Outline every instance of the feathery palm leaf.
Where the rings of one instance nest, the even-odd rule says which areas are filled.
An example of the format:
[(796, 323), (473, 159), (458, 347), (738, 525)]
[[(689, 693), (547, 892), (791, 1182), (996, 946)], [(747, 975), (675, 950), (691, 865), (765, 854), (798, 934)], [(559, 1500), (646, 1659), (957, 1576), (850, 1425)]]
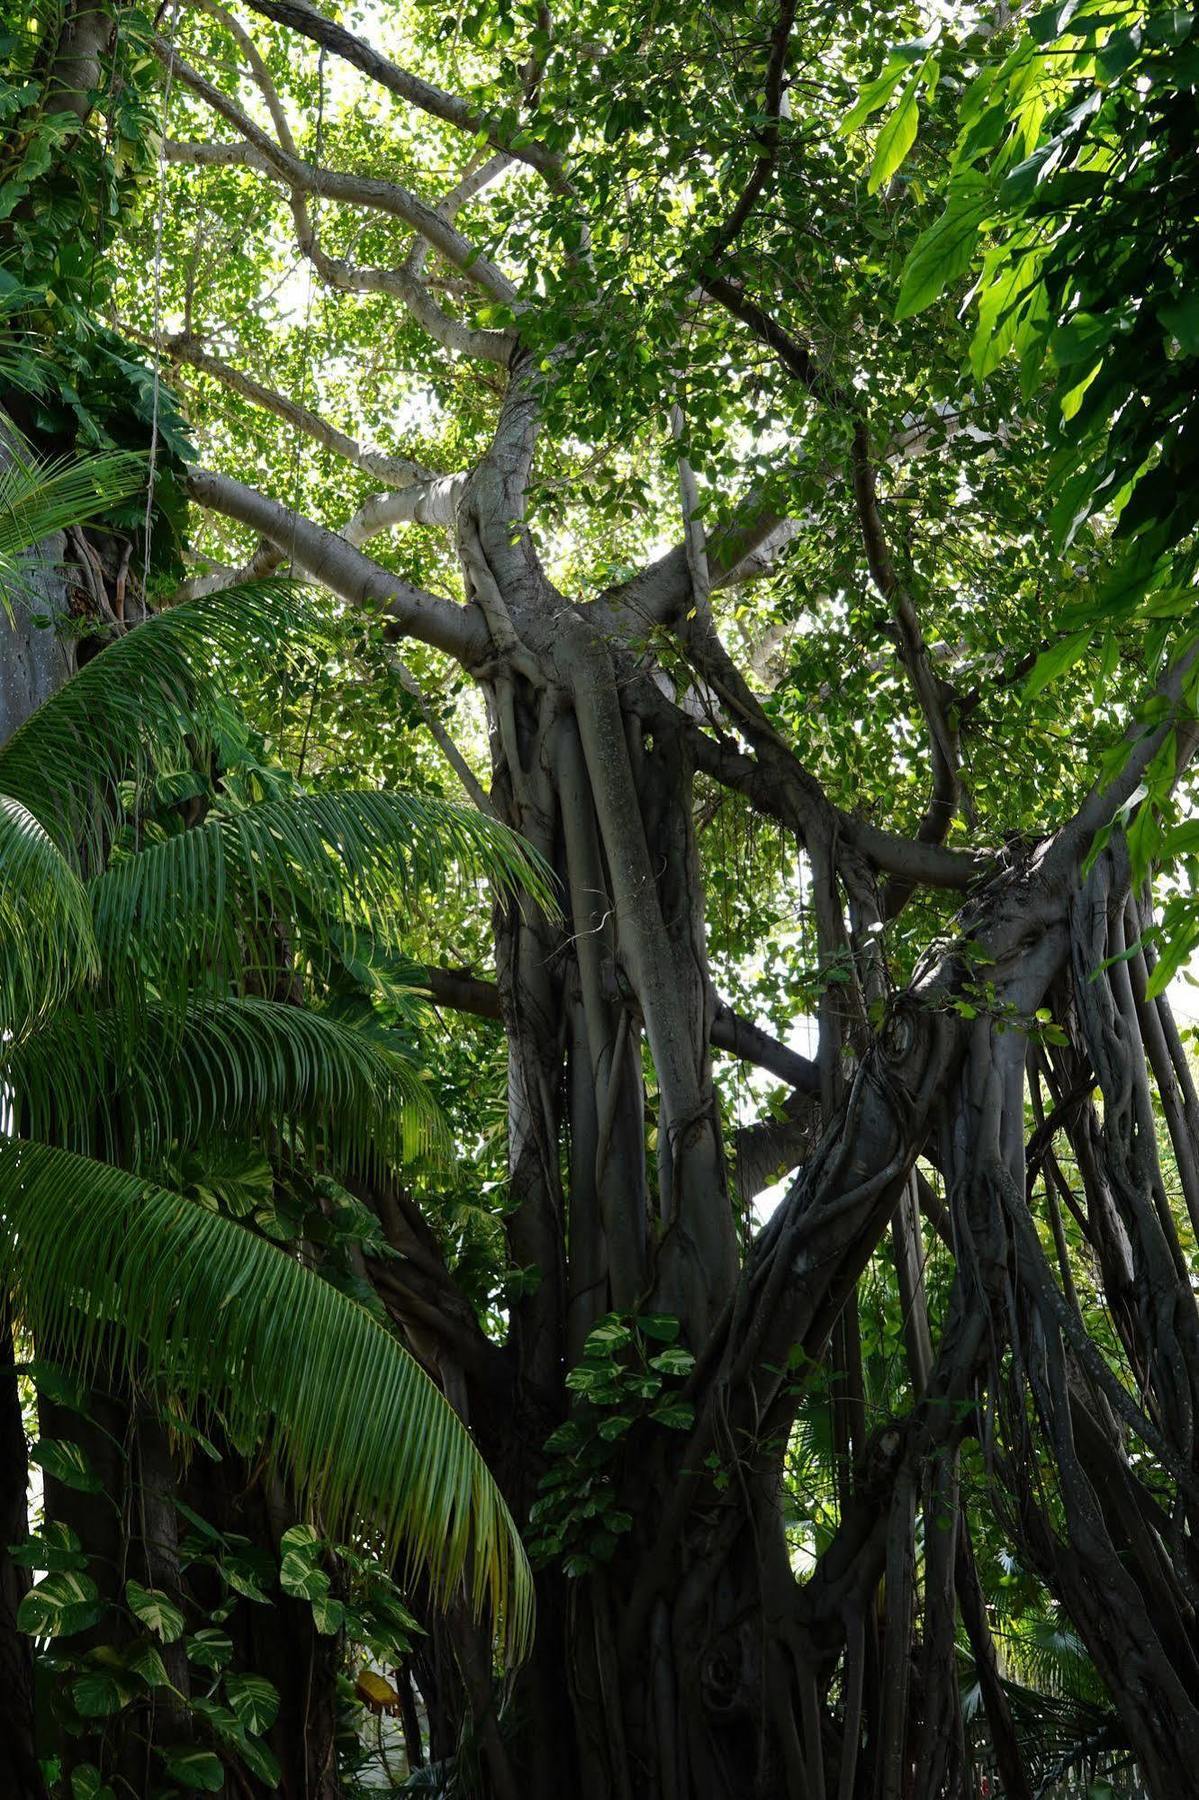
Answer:
[(449, 1155), (448, 1127), (418, 1067), (378, 1038), (321, 1012), (256, 997), (211, 999), (178, 1017), (153, 1002), (142, 1011), (132, 1033), (125, 1019), (81, 1009), (66, 1011), (0, 1061), (0, 1081), (10, 1089), (25, 1135), (145, 1170), (172, 1147), (190, 1149), (248, 1132), (282, 1139), (293, 1149), (300, 1128), (308, 1160), (347, 1171), (374, 1172), (429, 1152)]
[(29, 1326), (88, 1371), (101, 1364), (115, 1328), (132, 1380), (140, 1351), (170, 1391), (192, 1406), (215, 1393), (235, 1433), (269, 1438), (303, 1494), (317, 1502), (335, 1529), (363, 1519), (404, 1545), (410, 1564), (423, 1567), (446, 1598), (466, 1587), (476, 1612), (488, 1607), (511, 1656), (527, 1647), (533, 1606), (531, 1581), (519, 1534), (466, 1428), (419, 1365), (369, 1312), (269, 1242), (238, 1224), (137, 1177), (58, 1148), (12, 1139), (0, 1143), (0, 1254)]
[(89, 895), (77, 874), (39, 821), (19, 801), (0, 793), (0, 1032), (18, 1041), (50, 1016), (65, 999), (99, 971)]
[(140, 785), (159, 767), (190, 766), (209, 737), (208, 723), (228, 688), (230, 668), (265, 664), (277, 676), (280, 658), (317, 628), (296, 587), (279, 581), (244, 585), (165, 611), (107, 645), (18, 729), (0, 749), (0, 791), (19, 799), (36, 815), (69, 855), (79, 844), (104, 850), (121, 818), (113, 803), (120, 783), (130, 780)]
[(204, 976), (220, 984), (243, 967), (277, 968), (281, 938), (301, 944), (309, 956), (330, 946), (330, 932), (352, 947), (356, 934), (394, 932), (405, 922), (419, 890), (441, 890), (453, 879), (487, 877), (503, 892), (528, 891), (538, 903), (552, 909), (552, 874), (530, 848), (506, 828), (474, 809), (425, 795), (394, 792), (346, 792), (273, 799), (218, 817), (116, 862), (92, 884), (97, 938), (107, 968), (133, 961), (139, 978), (166, 996)]
[(8, 419), (0, 416), (0, 600), (11, 618), (10, 593), (27, 585), (30, 570), (21, 563), (27, 552), (52, 534), (95, 517), (136, 493), (145, 484), (145, 458), (128, 452), (107, 452), (45, 461), (34, 454)]

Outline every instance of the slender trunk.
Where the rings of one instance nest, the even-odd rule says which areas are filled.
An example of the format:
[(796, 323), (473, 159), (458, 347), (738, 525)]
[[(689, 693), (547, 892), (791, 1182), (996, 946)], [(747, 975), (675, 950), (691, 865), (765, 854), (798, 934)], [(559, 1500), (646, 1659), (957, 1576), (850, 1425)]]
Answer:
[(28, 1466), (26, 1440), (16, 1373), (10, 1315), (6, 1304), (0, 1311), (0, 1562), (0, 1791), (16, 1800), (45, 1800), (46, 1788), (37, 1760), (37, 1738), (35, 1725), (32, 1641), (16, 1627), (16, 1612), (30, 1584), (30, 1573), (7, 1554), (8, 1547), (20, 1544), (28, 1535)]

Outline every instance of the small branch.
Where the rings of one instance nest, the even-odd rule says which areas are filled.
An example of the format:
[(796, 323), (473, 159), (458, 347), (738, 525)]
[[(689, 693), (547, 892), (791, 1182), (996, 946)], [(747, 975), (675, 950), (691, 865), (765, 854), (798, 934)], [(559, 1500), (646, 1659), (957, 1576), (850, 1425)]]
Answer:
[(786, 370), (816, 397), (828, 400), (838, 397), (837, 390), (831, 387), (807, 345), (787, 332), (766, 310), (748, 296), (740, 283), (723, 276), (709, 274), (704, 277), (704, 289), (773, 351)]
[(398, 679), (405, 690), (414, 700), (429, 731), (475, 806), (481, 813), (495, 817), (495, 810), (490, 799), (446, 728), (427, 699), (417, 678), (398, 654), (393, 652), (391, 662)]
[[(900, 658), (908, 674), (927, 728), (933, 775), (933, 793), (916, 835), (922, 841), (943, 842), (963, 797), (960, 776), (960, 747), (956, 731), (948, 724), (943, 687), (933, 666), (911, 597), (898, 578), (882, 518), (868, 429), (861, 417), (855, 422), (852, 446), (852, 484), (868, 566), (876, 588), (891, 608), (898, 634)], [(888, 896), (888, 913), (895, 914), (894, 896)]]
[(209, 575), (188, 577), (172, 594), (168, 604), (174, 605), (228, 589), (246, 582), (264, 579), (273, 574), (285, 559), (283, 552), (268, 540), (262, 539), (252, 557), (240, 567), (219, 567), (211, 569)]
[(228, 96), (178, 56), (171, 45), (157, 36), (153, 41), (155, 52), (166, 68), (173, 69), (177, 78), (231, 125), (291, 189), (347, 204), (363, 206), (397, 217), (429, 239), (432, 245), (486, 294), (502, 303), (516, 305), (518, 298), (515, 288), (495, 265), (483, 256), (433, 209), (398, 184), (319, 167), (305, 162), (286, 150), (259, 127)]
[(432, 339), (453, 354), (488, 361), (507, 368), (517, 341), (514, 332), (468, 326), (444, 311), (424, 284), (403, 268), (360, 268), (325, 254), (317, 242), (299, 195), (292, 193), (299, 246), (328, 287), (341, 292), (381, 292), (399, 300)]
[[(474, 158), (457, 184), (439, 201), (436, 211), (450, 223), (461, 208), (467, 204), (513, 165), (513, 157), (506, 153), (499, 153), (484, 161)], [(418, 279), (422, 274), (429, 246), (427, 238), (417, 235), (404, 265), (406, 273)]]
[[(222, 385), (304, 433), (323, 448), (390, 487), (404, 490), (432, 484), (439, 479), (420, 462), (365, 448), (355, 439), (337, 429), (310, 409), (268, 387), (204, 349), (196, 339), (183, 333), (164, 338), (163, 347), (171, 361), (185, 364), (219, 381)], [(122, 324), (121, 329), (138, 341), (150, 345), (153, 341), (135, 328)]]
[(469, 475), (460, 473), (450, 477), (431, 477), (417, 485), (372, 496), (358, 510), (343, 528), (341, 536), (352, 545), (358, 548), (375, 536), (400, 524), (411, 524), (451, 528)]
[(762, 108), (765, 123), (759, 133), (760, 152), (750, 176), (729, 218), (717, 232), (709, 254), (713, 262), (718, 261), (736, 240), (748, 219), (774, 168), (778, 153), (779, 125), (783, 107), (785, 62), (796, 11), (796, 0), (782, 0), (771, 37)]
[(744, 794), (756, 810), (794, 831), (801, 831), (815, 810), (826, 811), (839, 843), (856, 852), (874, 869), (934, 888), (964, 892), (996, 867), (992, 856), (911, 840), (830, 806), (817, 782), (798, 764), (768, 768), (729, 741), (712, 738), (647, 680), (629, 692), (629, 704), (650, 724), (669, 721), (670, 728), (685, 733), (696, 768), (723, 786)]

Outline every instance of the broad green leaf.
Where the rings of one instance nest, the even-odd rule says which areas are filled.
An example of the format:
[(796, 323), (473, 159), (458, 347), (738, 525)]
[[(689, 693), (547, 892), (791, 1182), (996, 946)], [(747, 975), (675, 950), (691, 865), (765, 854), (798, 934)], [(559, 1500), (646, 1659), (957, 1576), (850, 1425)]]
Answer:
[(103, 1484), (91, 1467), (85, 1452), (77, 1443), (69, 1440), (39, 1439), (29, 1451), (29, 1460), (43, 1469), (47, 1475), (80, 1492), (97, 1493), (102, 1491)]
[(279, 1761), (268, 1744), (246, 1732), (225, 1734), (226, 1741), (231, 1744), (247, 1767), (274, 1793), (279, 1787), (281, 1772)]
[(111, 1787), (104, 1783), (99, 1769), (93, 1764), (80, 1764), (71, 1771), (71, 1792), (72, 1800), (116, 1800)]
[(233, 1655), (233, 1640), (221, 1630), (209, 1626), (195, 1632), (185, 1640), (184, 1647), (188, 1660), (200, 1667), (215, 1670), (223, 1669)]
[(97, 1585), (88, 1575), (74, 1571), (56, 1571), (50, 1573), (23, 1596), (17, 1611), (17, 1628), (30, 1636), (51, 1638), (70, 1635), (88, 1628), (99, 1620), (103, 1610)]
[(329, 1591), (329, 1577), (301, 1552), (292, 1549), (282, 1557), (280, 1572), (280, 1584), (284, 1591), (294, 1597), (312, 1600), (325, 1598)]
[(161, 1590), (145, 1588), (135, 1581), (128, 1580), (125, 1587), (126, 1602), (136, 1617), (164, 1643), (174, 1643), (182, 1634), (185, 1627), (185, 1617), (179, 1607)]
[(233, 1592), (256, 1603), (270, 1604), (267, 1588), (271, 1582), (273, 1571), (268, 1572), (269, 1566), (265, 1553), (255, 1554), (229, 1553), (221, 1558), (221, 1569), (224, 1579)]
[(672, 1429), (681, 1430), (689, 1429), (694, 1421), (694, 1407), (688, 1402), (671, 1402), (654, 1408), (650, 1416), (653, 1421)]
[(280, 1702), (277, 1689), (264, 1677), (251, 1673), (226, 1673), (224, 1680), (225, 1693), (229, 1704), (244, 1730), (258, 1736), (269, 1730), (278, 1715)]
[(163, 1749), (160, 1754), (167, 1773), (184, 1787), (208, 1793), (219, 1793), (224, 1786), (225, 1771), (220, 1759), (211, 1752), (187, 1746)]
[(325, 1549), (325, 1542), (312, 1525), (300, 1524), (289, 1528), (284, 1532), (280, 1540), (280, 1549), (284, 1557), (293, 1552), (313, 1564), (319, 1561)]
[(69, 1570), (86, 1570), (88, 1562), (77, 1535), (61, 1521), (47, 1520), (40, 1531), (17, 1545), (8, 1547), (8, 1554), (11, 1560), (20, 1566), (51, 1572)]
[(925, 64), (912, 75), (900, 96), (897, 105), (880, 130), (868, 182), (868, 192), (873, 193), (888, 182), (905, 159), (916, 138), (919, 116), (918, 98), (924, 79)]
[(984, 178), (975, 171), (967, 170), (959, 174), (945, 211), (917, 240), (904, 266), (895, 315), (900, 321), (919, 312), (963, 274), (969, 267), (988, 206), (988, 191)]
[(172, 1685), (158, 1648), (152, 1641), (146, 1640), (132, 1648), (125, 1657), (125, 1664), (129, 1671), (136, 1674), (151, 1690)]
[(1158, 315), (1162, 322), (1177, 339), (1184, 353), (1192, 357), (1199, 356), (1199, 294), (1191, 293), (1160, 307)]
[(315, 1627), (318, 1632), (325, 1635), (334, 1635), (342, 1629), (345, 1621), (345, 1610), (342, 1602), (334, 1599), (319, 1598), (312, 1601), (312, 1614)]
[(880, 75), (863, 86), (855, 103), (838, 124), (839, 135), (849, 135), (860, 127), (870, 116), (884, 105), (904, 75), (909, 65), (907, 61), (893, 56)]
[(636, 1323), (639, 1330), (644, 1336), (663, 1342), (672, 1343), (677, 1339), (680, 1329), (680, 1322), (678, 1318), (670, 1315), (638, 1315)]
[(71, 1697), (76, 1709), (84, 1718), (102, 1718), (118, 1713), (137, 1696), (137, 1688), (110, 1670), (97, 1669), (84, 1672), (71, 1683)]
[(1025, 697), (1033, 698), (1064, 673), (1081, 657), (1090, 642), (1092, 634), (1090, 630), (1083, 630), (1061, 640), (1041, 653), (1027, 679), (1024, 688)]

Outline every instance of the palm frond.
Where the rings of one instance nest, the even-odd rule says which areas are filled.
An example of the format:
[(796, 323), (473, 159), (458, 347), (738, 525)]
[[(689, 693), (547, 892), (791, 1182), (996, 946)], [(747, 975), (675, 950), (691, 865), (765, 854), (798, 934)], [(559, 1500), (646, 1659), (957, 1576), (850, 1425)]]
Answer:
[(210, 999), (179, 1016), (152, 1001), (134, 1019), (111, 1011), (68, 1009), (0, 1060), (0, 1078), (11, 1092), (24, 1135), (147, 1171), (172, 1149), (190, 1150), (251, 1131), (294, 1151), (301, 1132), (306, 1160), (315, 1166), (367, 1173), (400, 1166), (425, 1153), (449, 1157), (449, 1128), (418, 1066), (377, 1037), (317, 1011), (255, 997)]
[(27, 586), (29, 571), (20, 561), (30, 549), (55, 533), (98, 516), (139, 491), (146, 479), (145, 458), (134, 453), (114, 451), (50, 460), (41, 459), (25, 444), (10, 421), (0, 416), (0, 597), (11, 617), (10, 592)]
[(104, 1361), (115, 1328), (131, 1379), (141, 1355), (170, 1392), (192, 1406), (217, 1395), (234, 1432), (271, 1441), (304, 1495), (317, 1502), (335, 1530), (362, 1519), (403, 1545), (410, 1565), (425, 1570), (442, 1597), (466, 1591), (477, 1613), (488, 1608), (511, 1657), (521, 1655), (529, 1642), (533, 1603), (531, 1579), (516, 1527), (467, 1430), (421, 1367), (370, 1313), (272, 1244), (230, 1220), (134, 1176), (59, 1149), (13, 1139), (0, 1142), (0, 1253), (30, 1329), (89, 1373)]
[(16, 799), (0, 794), (0, 1033), (18, 1042), (52, 1015), (64, 999), (99, 972), (88, 891), (38, 819)]
[(329, 947), (332, 932), (350, 952), (358, 936), (396, 934), (408, 921), (419, 892), (443, 892), (449, 884), (489, 879), (502, 893), (528, 892), (538, 905), (553, 909), (552, 873), (521, 838), (481, 812), (431, 796), (387, 791), (300, 795), (263, 801), (235, 814), (225, 814), (115, 863), (92, 883), (97, 937), (106, 966), (115, 972), (132, 961), (135, 977), (166, 995), (204, 976), (220, 984), (245, 966), (277, 970), (282, 945), (310, 956)]
[(276, 580), (224, 591), (163, 612), (104, 647), (0, 748), (0, 790), (22, 801), (42, 822), (68, 854), (78, 845), (106, 846), (122, 817), (117, 793), (122, 782), (143, 783), (157, 767), (190, 766), (208, 740), (208, 722), (227, 691), (232, 669), (266, 665), (277, 675), (279, 659), (317, 626), (298, 589)]

